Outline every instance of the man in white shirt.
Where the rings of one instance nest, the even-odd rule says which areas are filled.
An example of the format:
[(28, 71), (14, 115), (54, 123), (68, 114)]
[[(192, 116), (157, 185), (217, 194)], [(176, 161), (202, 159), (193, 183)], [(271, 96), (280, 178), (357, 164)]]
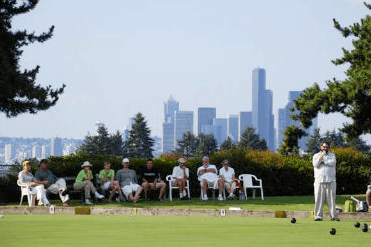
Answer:
[(209, 164), (209, 157), (205, 156), (202, 158), (203, 165), (197, 169), (197, 173), (198, 179), (200, 182), (202, 189), (202, 200), (206, 201), (208, 200), (207, 193), (207, 188), (209, 187), (216, 188), (217, 186), (218, 179), (216, 166), (211, 164)]
[(172, 174), (172, 178), (175, 179), (174, 184), (175, 186), (179, 187), (179, 191), (180, 197), (181, 200), (185, 200), (190, 198), (190, 195), (187, 195), (185, 188), (185, 186), (186, 182), (189, 177), (189, 169), (185, 166), (186, 160), (183, 158), (179, 158), (178, 161), (179, 165), (174, 167), (173, 170)]
[(314, 194), (315, 198), (314, 219), (316, 221), (322, 221), (323, 217), (323, 205), (326, 200), (328, 205), (331, 218), (331, 220), (339, 220), (337, 217), (335, 200), (336, 196), (336, 158), (334, 153), (327, 151), (329, 150), (329, 146), (327, 142), (323, 142), (320, 147), (321, 151), (317, 153), (313, 156), (314, 178)]
[[(225, 188), (229, 194), (228, 199), (233, 199), (234, 197), (234, 192), (236, 188), (236, 184), (235, 180), (236, 180), (234, 168), (229, 167), (229, 162), (226, 158), (222, 163), (223, 167), (219, 170), (219, 172), (221, 183), (223, 189)], [(219, 197), (221, 197), (221, 194), (219, 194)]]

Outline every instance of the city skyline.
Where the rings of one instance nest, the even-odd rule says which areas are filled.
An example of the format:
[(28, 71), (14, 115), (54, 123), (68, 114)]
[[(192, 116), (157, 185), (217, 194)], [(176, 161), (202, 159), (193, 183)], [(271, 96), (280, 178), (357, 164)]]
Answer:
[[(266, 69), (266, 87), (273, 92), (272, 107), (273, 115), (278, 116), (278, 109), (286, 107), (288, 91), (301, 91), (317, 82), (321, 87), (325, 87), (325, 81), (335, 77), (342, 80), (346, 66), (335, 66), (330, 61), (342, 56), (341, 48), (351, 49), (351, 39), (344, 39), (333, 26), (332, 18), (336, 18), (342, 26), (349, 26), (370, 12), (359, 0), (297, 1), (275, 1), (271, 0), (253, 1), (213, 1), (209, 0), (191, 1), (116, 1), (103, 5), (97, 0), (85, 1), (56, 0), (40, 2), (35, 9), (24, 15), (14, 18), (12, 29), (40, 33), (55, 24), (55, 33), (51, 40), (39, 45), (26, 46), (20, 62), (23, 69), (29, 69), (41, 65), (37, 83), (59, 87), (64, 83), (68, 86), (56, 106), (36, 114), (23, 114), (16, 118), (8, 119), (2, 113), (0, 117), (0, 137), (40, 137), (44, 138), (59, 137), (82, 139), (89, 133), (95, 133), (97, 120), (104, 122), (110, 133), (124, 130), (129, 118), (139, 112), (143, 113), (154, 136), (162, 136), (163, 116), (161, 112), (163, 100), (172, 95), (182, 104), (181, 109), (185, 111), (195, 110), (199, 107), (214, 107), (218, 109), (216, 118), (225, 118), (230, 114), (252, 111), (251, 94), (251, 71), (259, 66)], [(339, 114), (321, 115), (318, 119), (318, 126), (322, 132), (339, 128), (346, 119)], [(64, 18), (67, 11), (70, 18)]]

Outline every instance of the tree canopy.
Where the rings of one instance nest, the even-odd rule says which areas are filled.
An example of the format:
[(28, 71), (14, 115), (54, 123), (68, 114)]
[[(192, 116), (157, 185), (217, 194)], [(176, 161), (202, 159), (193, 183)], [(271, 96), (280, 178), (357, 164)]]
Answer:
[(256, 150), (265, 150), (267, 149), (267, 145), (265, 140), (263, 139), (261, 140), (258, 134), (255, 133), (255, 129), (252, 127), (247, 127), (245, 131), (242, 133), (240, 143), (239, 141), (239, 146), (240, 146), (247, 149)]
[(7, 117), (14, 117), (22, 113), (28, 112), (34, 114), (41, 110), (46, 110), (57, 103), (59, 96), (64, 92), (65, 84), (60, 88), (54, 90), (50, 85), (45, 87), (36, 84), (36, 77), (41, 67), (37, 66), (30, 70), (21, 70), (19, 63), (20, 58), (23, 52), (21, 48), (35, 42), (43, 42), (51, 38), (53, 34), (54, 26), (51, 26), (49, 30), (39, 35), (25, 31), (12, 31), (12, 23), (11, 21), (14, 16), (26, 13), (35, 8), (40, 0), (24, 0), (20, 5), (19, 1), (11, 0), (0, 0), (0, 111), (5, 113)]
[[(371, 133), (371, 34), (371, 17), (368, 15), (359, 22), (347, 27), (343, 27), (333, 18), (335, 28), (346, 38), (353, 36), (354, 38), (352, 41), (353, 49), (349, 51), (343, 48), (343, 57), (332, 61), (336, 65), (340, 65), (349, 64), (349, 68), (345, 71), (346, 77), (345, 81), (340, 81), (335, 78), (326, 82), (327, 88), (322, 90), (316, 82), (312, 87), (305, 89), (303, 93), (295, 100), (295, 106), (300, 112), (293, 117), (300, 121), (305, 128), (309, 127), (312, 123), (312, 119), (316, 117), (319, 112), (325, 114), (338, 112), (352, 119), (352, 123), (345, 123), (341, 131), (347, 134), (348, 139), (352, 139), (362, 134)], [(371, 10), (371, 5), (364, 3), (367, 8)]]

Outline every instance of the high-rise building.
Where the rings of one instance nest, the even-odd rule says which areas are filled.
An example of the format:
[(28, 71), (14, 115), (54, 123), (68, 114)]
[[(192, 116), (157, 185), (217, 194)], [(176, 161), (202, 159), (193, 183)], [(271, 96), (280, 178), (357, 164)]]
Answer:
[(227, 121), (227, 135), (231, 137), (233, 142), (235, 143), (238, 142), (238, 130), (239, 120), (238, 115), (234, 115), (232, 114), (228, 116)]
[(174, 127), (175, 117), (174, 119), (175, 112), (179, 110), (179, 102), (175, 101), (173, 97), (171, 95), (167, 102), (164, 102), (164, 116), (163, 129), (162, 148), (162, 152), (165, 153), (171, 150), (175, 150), (175, 144), (176, 144), (174, 135), (175, 131)]
[(47, 156), (46, 150), (46, 146), (44, 145), (42, 145), (41, 150), (41, 159), (45, 159)]
[(265, 69), (259, 68), (253, 69), (252, 78), (252, 124), (260, 138), (265, 139), (267, 145), (270, 150), (275, 150), (274, 135), (274, 120), (272, 110), (273, 94), (271, 90), (266, 90), (266, 73)]
[(214, 136), (218, 143), (218, 145), (221, 145), (227, 138), (227, 118), (216, 118), (213, 120), (214, 132)]
[(34, 158), (40, 158), (41, 156), (41, 147), (37, 145), (33, 145), (31, 151), (31, 157)]
[(6, 164), (11, 163), (11, 162), (14, 157), (15, 153), (13, 148), (11, 144), (7, 144), (6, 146), (5, 144), (5, 162)]
[[(288, 125), (295, 125), (295, 126), (299, 125), (299, 121), (294, 121), (290, 116), (291, 113), (290, 108), (294, 107), (294, 100), (303, 92), (301, 91), (291, 91), (290, 90), (288, 99), (289, 101), (285, 108), (280, 108), (278, 111), (278, 124), (277, 143), (277, 147), (278, 147), (282, 144), (283, 138), (283, 132)], [(298, 144), (300, 149), (302, 150), (306, 150), (307, 148), (306, 143), (310, 137), (314, 132), (318, 125), (318, 118), (314, 118), (311, 127), (305, 130), (308, 134), (308, 136), (300, 138)], [(296, 110), (296, 114), (298, 113)]]
[(248, 127), (252, 127), (252, 113), (251, 111), (249, 112), (240, 112), (239, 115), (238, 135), (238, 140), (239, 142), (243, 133)]
[(217, 118), (216, 117), (216, 108), (208, 107), (202, 107), (198, 108), (198, 136), (201, 132), (202, 134), (201, 127), (201, 126), (206, 125), (213, 125), (213, 119)]
[(193, 124), (194, 120), (193, 115), (194, 115), (193, 111), (175, 111), (174, 118), (174, 143), (176, 148), (177, 146), (177, 141), (182, 139), (184, 133), (188, 132), (189, 130), (192, 134), (193, 132)]
[(62, 139), (57, 137), (55, 138), (51, 138), (50, 145), (50, 155), (53, 156), (62, 156), (63, 154), (63, 152)]

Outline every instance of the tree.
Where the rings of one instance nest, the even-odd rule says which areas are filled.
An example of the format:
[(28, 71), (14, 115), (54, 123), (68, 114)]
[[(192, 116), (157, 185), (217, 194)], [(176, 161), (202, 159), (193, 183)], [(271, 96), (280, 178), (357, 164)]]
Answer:
[(242, 133), (240, 143), (239, 141), (239, 146), (240, 146), (247, 149), (256, 150), (265, 150), (267, 149), (267, 145), (265, 140), (263, 138), (261, 141), (259, 135), (255, 133), (255, 129), (252, 127), (247, 127), (247, 129)]
[(136, 118), (131, 130), (130, 129), (128, 140), (124, 144), (124, 156), (141, 158), (145, 159), (153, 157), (152, 152), (153, 152), (154, 140), (150, 136), (150, 130), (147, 126), (147, 123), (141, 113), (137, 113)]
[(186, 156), (186, 157), (190, 157), (194, 155), (196, 151), (198, 143), (198, 141), (194, 134), (192, 132), (188, 131), (183, 134), (182, 139), (177, 141), (178, 145), (177, 151)]
[(283, 130), (283, 135), (284, 135), (282, 143), (278, 150), (279, 153), (283, 155), (298, 155), (299, 152), (298, 141), (302, 137), (307, 135), (305, 131), (298, 126), (292, 125), (288, 125), (284, 131)]
[(114, 155), (122, 155), (122, 136), (120, 132), (118, 131), (113, 135), (109, 135), (107, 128), (104, 126), (102, 126), (97, 129), (98, 135), (96, 136), (86, 136), (84, 140), (84, 143), (79, 147), (78, 152), (95, 154)]
[(215, 152), (216, 152), (218, 145), (217, 146), (217, 141), (214, 136), (213, 134), (206, 134), (206, 135), (202, 133), (198, 136), (198, 146), (196, 150), (196, 155), (197, 157), (201, 157), (206, 155), (209, 156)]
[(306, 151), (311, 154), (314, 154), (320, 151), (320, 145), (323, 141), (323, 139), (320, 134), (320, 129), (318, 128), (317, 127), (314, 131), (312, 136), (310, 136), (306, 144), (307, 145), (307, 149)]
[(231, 137), (232, 136), (227, 135), (229, 136), (225, 139), (227, 140), (224, 140), (220, 147), (220, 148), (225, 150), (235, 147), (235, 145)]
[(23, 52), (20, 48), (35, 42), (44, 42), (52, 37), (54, 26), (50, 27), (49, 31), (37, 36), (33, 33), (27, 33), (27, 31), (12, 31), (11, 19), (17, 15), (26, 13), (35, 8), (39, 0), (24, 0), (20, 5), (19, 1), (11, 0), (0, 0), (0, 111), (5, 113), (7, 117), (14, 117), (22, 113), (28, 112), (34, 114), (42, 110), (46, 110), (57, 103), (59, 96), (64, 92), (65, 84), (60, 88), (53, 90), (50, 85), (45, 87), (36, 84), (36, 76), (41, 68), (37, 65), (34, 69), (21, 71), (19, 63), (20, 58)]
[[(316, 117), (319, 112), (327, 114), (330, 113), (338, 112), (352, 119), (352, 123), (345, 123), (341, 131), (347, 134), (347, 138), (351, 139), (362, 134), (371, 133), (371, 38), (371, 18), (368, 14), (360, 23), (355, 23), (348, 27), (341, 27), (337, 21), (333, 18), (334, 26), (345, 38), (352, 36), (356, 37), (352, 41), (353, 49), (349, 51), (343, 48), (343, 57), (332, 61), (335, 65), (339, 65), (350, 64), (345, 73), (347, 78), (343, 81), (340, 81), (335, 78), (326, 82), (327, 89), (322, 90), (316, 82), (312, 87), (305, 89), (303, 93), (295, 99), (295, 106), (300, 112), (293, 118), (300, 121), (305, 128), (309, 127), (312, 123), (312, 119)], [(371, 5), (364, 3), (367, 8), (371, 10)]]

